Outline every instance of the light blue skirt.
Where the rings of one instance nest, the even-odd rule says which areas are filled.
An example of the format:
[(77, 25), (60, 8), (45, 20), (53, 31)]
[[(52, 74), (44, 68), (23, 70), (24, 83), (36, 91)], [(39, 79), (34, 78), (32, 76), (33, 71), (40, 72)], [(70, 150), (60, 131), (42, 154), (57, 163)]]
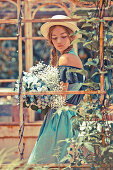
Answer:
[[(78, 131), (75, 132), (72, 128), (72, 120), (70, 120), (71, 117), (76, 115), (74, 110), (62, 110), (60, 114), (54, 109), (55, 110), (50, 109), (46, 115), (44, 119), (43, 123), (41, 127), (39, 135), (35, 145), (30, 156), (28, 160), (28, 164), (46, 164), (53, 163), (57, 164), (61, 162), (62, 163), (70, 163), (67, 161), (61, 161), (67, 154), (67, 149), (69, 145), (70, 144), (66, 142), (65, 139), (71, 139), (72, 137), (77, 138), (78, 134)], [(61, 140), (64, 140), (61, 142), (57, 142)], [(54, 113), (54, 117), (53, 115)]]

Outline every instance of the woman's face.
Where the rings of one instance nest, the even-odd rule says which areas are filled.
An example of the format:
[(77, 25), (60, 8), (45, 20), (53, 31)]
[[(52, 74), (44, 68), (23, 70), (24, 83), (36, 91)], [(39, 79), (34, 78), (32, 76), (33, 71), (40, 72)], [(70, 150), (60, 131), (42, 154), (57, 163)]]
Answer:
[(61, 26), (57, 26), (53, 29), (52, 34), (52, 38), (51, 36), (52, 42), (55, 48), (59, 51), (61, 52), (59, 53), (61, 53), (70, 46), (70, 41), (69, 36), (65, 29), (66, 28), (64, 28)]

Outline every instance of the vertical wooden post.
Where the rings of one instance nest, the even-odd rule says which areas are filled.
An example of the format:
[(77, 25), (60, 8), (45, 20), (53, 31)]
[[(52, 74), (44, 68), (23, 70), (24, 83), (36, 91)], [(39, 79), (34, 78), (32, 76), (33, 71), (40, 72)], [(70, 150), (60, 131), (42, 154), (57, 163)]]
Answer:
[[(25, 64), (26, 62), (25, 67), (26, 71), (29, 71), (29, 68), (33, 66), (33, 46), (32, 39), (28, 39), (31, 37), (32, 37), (32, 22), (28, 22), (26, 23), (25, 24), (24, 30), (25, 36)], [(29, 0), (25, 0), (24, 5), (25, 12), (24, 13), (24, 18), (27, 19), (31, 19), (31, 8)]]
[[(102, 72), (103, 70), (104, 72), (104, 66), (103, 69), (102, 67), (103, 65), (104, 51), (103, 47), (104, 49), (103, 44), (103, 22), (101, 22), (100, 25), (100, 70), (102, 68)], [(104, 91), (104, 74), (101, 74), (100, 77), (100, 90), (101, 92)], [(100, 0), (100, 18), (103, 19), (103, 0)], [(102, 145), (105, 146), (105, 134), (102, 138)], [(103, 104), (104, 96), (104, 94), (101, 94), (101, 104)], [(104, 134), (104, 127), (102, 127), (102, 131)]]
[[(25, 36), (25, 70), (28, 71), (29, 71), (29, 68), (33, 66), (33, 46), (32, 39), (28, 39), (31, 37), (32, 37), (32, 22), (28, 22), (26, 23), (25, 24), (24, 30)], [(27, 19), (32, 19), (31, 14), (31, 10), (32, 6), (30, 4), (31, 1), (29, 0), (25, 0), (24, 3), (24, 11), (25, 9), (24, 14), (24, 18)], [(29, 108), (28, 109), (28, 116), (29, 122), (32, 121), (34, 121), (34, 115), (35, 117), (34, 111)]]
[[(18, 49), (19, 63), (19, 80), (21, 78), (22, 72), (22, 28), (20, 24), (20, 28), (18, 28), (19, 37), (18, 38)], [(20, 99), (20, 127), (22, 123), (23, 121), (23, 95), (21, 90)], [(21, 0), (18, 0), (17, 3), (17, 17), (19, 18), (20, 11), (21, 7), (20, 9), (21, 4)]]
[[(73, 1), (71, 1), (70, 6), (70, 14), (72, 17), (73, 18), (77, 18), (78, 16), (77, 15), (73, 15), (73, 10), (75, 13), (76, 9), (76, 3)], [(78, 52), (78, 47), (77, 43), (74, 43), (73, 46), (76, 53)], [(76, 37), (77, 38), (81, 38), (83, 36), (81, 34), (77, 34)], [(77, 25), (77, 22), (74, 23)], [(76, 31), (76, 30), (75, 29), (75, 31)]]
[[(103, 49), (103, 22), (101, 22), (100, 25), (100, 70), (102, 68), (102, 72), (103, 70), (104, 72), (104, 66), (103, 69), (102, 67), (103, 65), (103, 56), (104, 58)], [(104, 74), (101, 74), (100, 77), (100, 91), (104, 91)], [(100, 0), (100, 18), (103, 19), (103, 0)], [(104, 99), (104, 95), (102, 93), (101, 95), (101, 104), (102, 104)]]

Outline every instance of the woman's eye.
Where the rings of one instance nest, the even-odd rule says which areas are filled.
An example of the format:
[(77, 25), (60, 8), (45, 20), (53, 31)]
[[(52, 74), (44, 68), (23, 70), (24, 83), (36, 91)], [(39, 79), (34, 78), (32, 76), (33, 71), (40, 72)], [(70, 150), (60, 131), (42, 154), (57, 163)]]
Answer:
[(61, 38), (66, 38), (68, 36), (64, 36)]
[(53, 38), (51, 39), (53, 40), (57, 40), (57, 37)]

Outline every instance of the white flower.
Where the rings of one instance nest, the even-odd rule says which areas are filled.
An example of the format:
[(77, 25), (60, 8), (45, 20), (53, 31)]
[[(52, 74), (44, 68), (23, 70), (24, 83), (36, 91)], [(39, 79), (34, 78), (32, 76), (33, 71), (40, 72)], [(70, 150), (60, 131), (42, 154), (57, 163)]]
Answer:
[(42, 91), (48, 91), (47, 87), (45, 86), (43, 86), (42, 89)]
[[(32, 91), (36, 90), (37, 92), (48, 91), (61, 91), (63, 88), (62, 84), (60, 83), (58, 69), (55, 67), (50, 66), (52, 65), (46, 65), (40, 62), (37, 65), (30, 68), (30, 72), (24, 72), (23, 75), (23, 91)], [(46, 109), (46, 106), (49, 106), (53, 108), (58, 108), (63, 106), (65, 102), (65, 101), (62, 96), (63, 95), (47, 95), (41, 96), (36, 95), (31, 97), (31, 102), (35, 102), (39, 108), (45, 107)], [(19, 90), (19, 80), (15, 86), (15, 90)], [(25, 96), (24, 97), (25, 99)]]
[(25, 81), (27, 81), (27, 77), (24, 76), (23, 79), (23, 81), (27, 82)]
[(37, 86), (37, 91), (40, 92), (42, 91), (42, 88), (38, 87)]
[(42, 105), (44, 105), (44, 102), (42, 102)]
[(40, 100), (36, 100), (38, 101), (36, 102), (41, 104), (41, 101)]
[(41, 87), (41, 83), (39, 81), (36, 85), (39, 87)]
[(45, 109), (47, 107), (43, 106), (42, 105), (42, 109)]
[(39, 107), (37, 108), (41, 108), (41, 104), (36, 105)]

